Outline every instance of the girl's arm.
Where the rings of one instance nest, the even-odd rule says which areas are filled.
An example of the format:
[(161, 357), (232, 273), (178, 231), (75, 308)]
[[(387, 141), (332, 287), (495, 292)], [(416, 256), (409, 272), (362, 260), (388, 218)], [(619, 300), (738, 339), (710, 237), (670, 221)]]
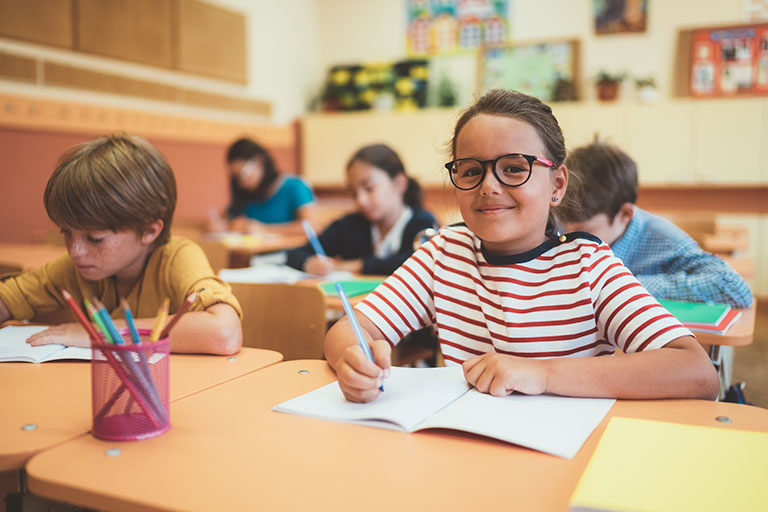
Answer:
[[(217, 303), (203, 311), (186, 313), (171, 331), (171, 351), (175, 353), (199, 353), (225, 355), (237, 353), (242, 345), (242, 330), (240, 320), (236, 312), (229, 304)], [(70, 346), (90, 347), (90, 339), (81, 325), (77, 323), (65, 323), (45, 330), (30, 337), (27, 341), (33, 346), (58, 343)], [(136, 328), (153, 329), (154, 318), (135, 319)], [(118, 328), (127, 327), (124, 320), (114, 320)]]
[(629, 354), (619, 354), (612, 356), (571, 358), (531, 359), (493, 353), (489, 353), (470, 359), (463, 364), (466, 380), (480, 391), (502, 397), (515, 391), (527, 394), (551, 393), (560, 395), (586, 397), (604, 397), (632, 399), (684, 398), (715, 399), (719, 390), (719, 379), (712, 363), (702, 347), (691, 337), (682, 337), (671, 342), (662, 348)]
[(7, 308), (4, 302), (0, 299), (0, 323), (4, 322), (11, 319), (12, 318), (10, 312)]
[(326, 360), (336, 372), (340, 388), (348, 400), (355, 402), (370, 402), (378, 396), (382, 379), (388, 377), (391, 363), (391, 348), (381, 332), (368, 318), (361, 314), (355, 313), (367, 342), (371, 349), (375, 363), (368, 360), (360, 346), (347, 318), (343, 318), (334, 325), (325, 336), (324, 347)]

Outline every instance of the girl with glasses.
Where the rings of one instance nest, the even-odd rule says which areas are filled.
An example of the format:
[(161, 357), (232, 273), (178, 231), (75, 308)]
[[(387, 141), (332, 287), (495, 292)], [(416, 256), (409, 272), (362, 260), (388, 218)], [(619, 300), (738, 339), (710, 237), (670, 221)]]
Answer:
[[(563, 135), (550, 108), (534, 97), (502, 90), (491, 90), (460, 116), (451, 141), (452, 161), (446, 165), (464, 223), (443, 228), (358, 306), (356, 315), (372, 351), (374, 363), (365, 357), (346, 318), (334, 325), (325, 338), (325, 357), (336, 371), (341, 389), (349, 401), (366, 402), (378, 397), (381, 379), (388, 375), (391, 348), (409, 332), (429, 325), (435, 326), (446, 365), (463, 365), (465, 379), (480, 391), (501, 397), (516, 391), (527, 394), (549, 393), (574, 396), (629, 398), (714, 398), (718, 391), (718, 376), (703, 349), (688, 330), (655, 301), (601, 240), (584, 232), (559, 235), (554, 211), (565, 196), (569, 180)], [(617, 348), (628, 355), (613, 356)]]

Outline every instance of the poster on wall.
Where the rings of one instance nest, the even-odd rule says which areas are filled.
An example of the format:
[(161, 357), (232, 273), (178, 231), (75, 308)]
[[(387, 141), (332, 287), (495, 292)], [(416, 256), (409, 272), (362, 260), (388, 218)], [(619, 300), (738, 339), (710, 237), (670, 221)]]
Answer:
[(494, 44), (503, 44), (508, 39), (508, 0), (405, 0), (407, 12), (406, 42), (408, 53), (413, 56), (420, 56), (448, 54), (477, 49), (483, 45)]
[(691, 59), (690, 92), (693, 97), (719, 97), (743, 94), (768, 94), (768, 23), (756, 25), (737, 27), (693, 30), (691, 38)]
[(481, 52), (478, 86), (478, 95), (492, 88), (501, 88), (519, 91), (537, 97), (543, 101), (568, 101), (578, 99), (576, 87), (579, 81), (579, 43), (576, 39), (544, 42), (520, 43), (495, 47), (484, 47)]
[(595, 24), (595, 30), (598, 35), (606, 34), (646, 32), (648, 0), (593, 0), (593, 8)]

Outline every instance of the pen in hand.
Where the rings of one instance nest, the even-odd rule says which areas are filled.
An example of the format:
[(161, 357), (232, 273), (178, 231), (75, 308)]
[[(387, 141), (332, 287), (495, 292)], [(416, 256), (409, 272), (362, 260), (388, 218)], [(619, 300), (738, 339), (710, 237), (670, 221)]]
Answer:
[(315, 253), (319, 256), (323, 257), (327, 257), (327, 256), (317, 236), (310, 223), (306, 219), (302, 221), (302, 226), (311, 245)]
[[(361, 348), (368, 359), (375, 364), (370, 348), (363, 334), (362, 330), (347, 296), (344, 290), (341, 282), (337, 282), (335, 286), (338, 295), (342, 303), (346, 315), (351, 325), (356, 338)], [(383, 385), (379, 386), (380, 391), (384, 392)]]

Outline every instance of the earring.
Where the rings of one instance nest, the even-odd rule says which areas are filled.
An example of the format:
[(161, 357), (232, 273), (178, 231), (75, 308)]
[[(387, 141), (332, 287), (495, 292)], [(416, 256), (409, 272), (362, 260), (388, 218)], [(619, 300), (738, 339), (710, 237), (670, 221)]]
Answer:
[(559, 199), (557, 196), (553, 196), (552, 198), (552, 202), (555, 203), (556, 203), (560, 200)]

